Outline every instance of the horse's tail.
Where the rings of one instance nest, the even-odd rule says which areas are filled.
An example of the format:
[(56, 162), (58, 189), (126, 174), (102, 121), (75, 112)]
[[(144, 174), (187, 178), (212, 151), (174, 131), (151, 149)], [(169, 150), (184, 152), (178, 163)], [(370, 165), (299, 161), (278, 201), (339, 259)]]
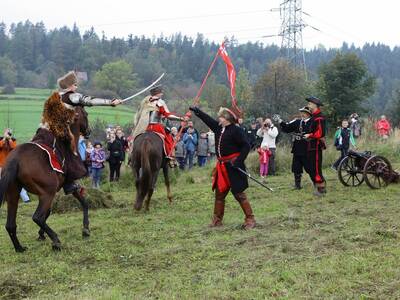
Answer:
[(152, 183), (152, 173), (150, 163), (150, 154), (149, 156), (150, 150), (151, 141), (145, 138), (141, 146), (141, 166), (142, 172), (140, 177), (141, 179), (141, 187), (143, 191), (147, 191), (149, 190)]
[(0, 207), (5, 200), (5, 194), (10, 184), (16, 180), (18, 172), (18, 163), (17, 159), (14, 158), (7, 162), (7, 163), (5, 167), (2, 171), (0, 182)]

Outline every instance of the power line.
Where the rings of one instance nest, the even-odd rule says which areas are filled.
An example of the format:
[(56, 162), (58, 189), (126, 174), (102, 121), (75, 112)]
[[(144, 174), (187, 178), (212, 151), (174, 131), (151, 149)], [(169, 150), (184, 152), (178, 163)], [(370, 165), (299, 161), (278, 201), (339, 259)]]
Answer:
[[(294, 66), (304, 70), (305, 77), (307, 77), (305, 58), (304, 52), (302, 31), (307, 25), (303, 21), (302, 4), (302, 0), (284, 0), (280, 5), (279, 9), (273, 9), (270, 11), (279, 11), (281, 18), (281, 28), (279, 33), (277, 36), (282, 36), (281, 47), (281, 55), (286, 57)], [(273, 37), (271, 35), (264, 37)]]
[(148, 23), (156, 23), (174, 21), (190, 20), (195, 19), (208, 18), (224, 16), (230, 16), (250, 14), (262, 14), (266, 12), (269, 12), (269, 10), (254, 10), (252, 11), (239, 12), (225, 13), (214, 14), (200, 15), (187, 16), (168, 18), (158, 18), (137, 20), (133, 20), (121, 22), (108, 23), (98, 24), (82, 25), (81, 27), (85, 28), (86, 27), (99, 27), (119, 25), (133, 24)]

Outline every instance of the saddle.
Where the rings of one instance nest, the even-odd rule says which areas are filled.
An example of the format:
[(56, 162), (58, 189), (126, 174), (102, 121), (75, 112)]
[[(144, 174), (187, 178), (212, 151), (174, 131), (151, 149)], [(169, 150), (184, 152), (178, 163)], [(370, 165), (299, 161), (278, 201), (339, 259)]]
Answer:
[(35, 135), (29, 143), (35, 145), (45, 152), (47, 153), (49, 161), (50, 167), (55, 171), (59, 173), (64, 174), (64, 162), (65, 160), (63, 154), (62, 156), (63, 150), (58, 144), (53, 134), (48, 130), (44, 128), (39, 128)]

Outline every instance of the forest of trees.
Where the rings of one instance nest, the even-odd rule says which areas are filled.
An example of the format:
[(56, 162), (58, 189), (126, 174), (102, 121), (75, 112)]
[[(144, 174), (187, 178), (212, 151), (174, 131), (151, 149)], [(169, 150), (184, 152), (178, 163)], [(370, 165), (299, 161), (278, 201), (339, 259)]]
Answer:
[[(24, 87), (54, 88), (58, 77), (68, 70), (75, 70), (87, 72), (89, 81), (82, 87), (88, 91), (105, 95), (123, 97), (152, 81), (163, 72), (167, 73), (164, 82), (170, 89), (171, 97), (193, 98), (219, 46), (200, 34), (195, 38), (184, 36), (178, 33), (170, 37), (158, 37), (130, 36), (126, 39), (100, 36), (92, 29), (81, 33), (77, 26), (47, 30), (45, 24), (26, 21), (8, 26), (0, 22), (0, 86), (10, 85)], [(278, 46), (253, 43), (239, 44), (232, 38), (229, 44), (228, 50), (238, 74), (238, 95), (243, 104), (248, 106), (284, 95), (283, 91), (290, 91), (289, 101), (306, 93), (315, 93), (326, 96), (328, 91), (321, 92), (321, 77), (327, 78), (330, 64), (338, 55), (355, 54), (354, 60), (360, 59), (353, 64), (363, 70), (364, 63), (367, 74), (358, 88), (355, 101), (372, 114), (386, 113), (390, 115), (400, 107), (400, 47), (392, 48), (382, 44), (365, 44), (361, 49), (344, 43), (340, 49), (325, 49), (322, 45), (305, 53), (309, 80), (307, 81), (279, 59), (280, 50)], [(225, 66), (218, 62), (204, 92), (203, 98), (216, 100), (207, 102), (211, 107), (223, 104), (229, 97), (226, 81)], [(285, 109), (279, 106), (263, 105), (263, 111), (272, 113), (275, 109)], [(273, 85), (274, 91), (262, 84)], [(287, 106), (294, 104), (288, 101)]]

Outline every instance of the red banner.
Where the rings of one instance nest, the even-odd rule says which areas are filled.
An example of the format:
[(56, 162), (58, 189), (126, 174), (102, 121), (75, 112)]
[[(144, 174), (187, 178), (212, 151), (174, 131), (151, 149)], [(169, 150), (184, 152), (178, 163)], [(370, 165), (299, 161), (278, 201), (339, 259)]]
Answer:
[(230, 84), (230, 89), (232, 101), (232, 105), (240, 114), (241, 112), (237, 105), (236, 92), (235, 88), (236, 76), (236, 74), (235, 69), (231, 60), (226, 50), (225, 46), (225, 42), (223, 42), (220, 47), (218, 53), (221, 58), (222, 58), (226, 65), (227, 74), (228, 80)]

